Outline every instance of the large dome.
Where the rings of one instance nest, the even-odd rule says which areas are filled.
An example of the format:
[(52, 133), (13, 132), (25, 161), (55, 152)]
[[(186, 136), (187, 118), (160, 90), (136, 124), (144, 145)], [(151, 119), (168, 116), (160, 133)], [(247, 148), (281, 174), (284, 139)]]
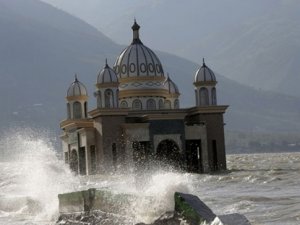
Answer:
[[(154, 52), (143, 44), (139, 37), (139, 30), (140, 26), (135, 21), (132, 27), (133, 33), (133, 39), (130, 45), (121, 52), (116, 61), (114, 67), (118, 77), (119, 87), (119, 100), (126, 100), (129, 106), (135, 99), (143, 101), (144, 106), (147, 100), (151, 99), (162, 100), (168, 95), (168, 92), (164, 86), (165, 77), (162, 65), (159, 59)], [(143, 110), (145, 108), (143, 105)]]
[(153, 51), (144, 45), (141, 41), (139, 37), (139, 30), (140, 26), (134, 20), (134, 25), (132, 26), (133, 34), (133, 40), (131, 44), (121, 52), (115, 63), (114, 68), (119, 78), (138, 77), (164, 77), (164, 73), (162, 65), (159, 59)]
[(213, 71), (208, 67), (206, 65), (204, 59), (203, 60), (203, 65), (196, 71), (195, 78), (195, 83), (202, 82), (211, 82), (215, 83), (216, 82), (216, 78)]
[(75, 79), (73, 83), (72, 83), (68, 89), (67, 93), (67, 97), (72, 97), (87, 96), (87, 90), (85, 86), (80, 82), (78, 80), (76, 75), (75, 74)]

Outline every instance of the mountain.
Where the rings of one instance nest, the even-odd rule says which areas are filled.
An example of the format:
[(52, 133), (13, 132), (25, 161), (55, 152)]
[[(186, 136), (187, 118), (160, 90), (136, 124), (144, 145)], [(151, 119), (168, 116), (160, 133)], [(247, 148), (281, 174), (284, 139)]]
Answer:
[[(297, 85), (300, 80), (299, 72), (300, 66), (300, 27), (299, 22), (300, 18), (300, 0), (253, 0), (249, 1), (231, 0), (224, 1), (220, 0), (213, 1), (199, 0), (182, 1), (178, 0), (143, 1), (137, 0), (128, 1), (118, 0), (113, 1), (99, 0), (90, 0), (83, 3), (79, 0), (43, 0), (56, 6), (84, 20), (105, 33), (114, 40), (120, 43), (124, 43), (123, 37), (134, 16), (144, 24), (145, 41), (151, 41), (153, 47), (165, 51), (185, 57), (195, 62), (199, 62), (204, 56), (214, 63), (214, 68), (219, 71), (225, 76), (244, 84), (263, 89), (300, 97), (300, 90)], [(164, 34), (158, 34), (163, 30)]]
[(53, 128), (57, 127), (58, 120), (63, 118), (64, 112), (64, 97), (68, 86), (74, 78), (74, 73), (78, 73), (80, 78), (85, 81), (95, 79), (95, 75), (100, 63), (104, 61), (105, 57), (111, 57), (113, 52), (119, 51), (119, 47), (108, 38), (94, 28), (82, 21), (50, 6), (35, 0), (11, 0), (13, 1), (0, 0), (0, 70), (1, 82), (0, 86), (1, 116), (1, 126), (3, 127), (29, 123)]
[[(1, 105), (0, 116), (0, 128), (5, 131), (9, 126), (31, 126), (49, 129), (54, 132), (58, 132), (59, 121), (65, 118), (66, 110), (64, 98), (68, 87), (74, 78), (74, 74), (78, 72), (78, 78), (88, 87), (90, 99), (90, 110), (94, 107), (93, 91), (98, 71), (102, 68), (107, 56), (110, 66), (124, 47), (115, 43), (106, 36), (85, 22), (45, 3), (34, 0), (14, 0), (10, 1), (0, 0), (0, 101)], [(300, 122), (299, 118), (300, 106), (300, 99), (272, 92), (261, 91), (240, 84), (221, 75), (217, 75), (218, 83), (218, 96), (219, 104), (229, 104), (230, 108), (226, 114), (226, 128), (237, 130), (276, 132), (281, 131), (300, 131)], [(154, 50), (164, 64), (164, 71), (169, 72), (173, 80), (177, 83), (182, 94), (181, 106), (190, 106), (194, 104), (194, 92), (192, 83), (195, 71), (200, 66), (183, 58), (159, 51)], [(223, 74), (222, 71), (215, 70), (213, 65), (208, 60), (207, 63), (216, 73)], [(131, 34), (130, 25), (126, 30), (126, 35)], [(151, 41), (143, 41), (151, 48)], [(130, 44), (130, 39), (124, 40)]]

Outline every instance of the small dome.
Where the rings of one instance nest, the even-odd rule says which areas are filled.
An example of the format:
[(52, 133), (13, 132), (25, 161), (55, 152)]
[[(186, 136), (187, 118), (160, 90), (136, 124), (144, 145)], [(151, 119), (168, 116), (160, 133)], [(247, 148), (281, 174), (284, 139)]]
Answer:
[(70, 86), (67, 92), (67, 97), (83, 96), (87, 96), (87, 90), (85, 86), (80, 82), (78, 80), (76, 75), (75, 74), (75, 79), (73, 83)]
[(139, 30), (140, 26), (134, 20), (134, 25), (132, 26), (133, 34), (133, 39), (131, 45), (124, 49), (118, 57), (115, 63), (114, 68), (119, 78), (136, 77), (145, 77), (149, 76), (154, 77), (164, 77), (164, 73), (162, 65), (159, 59), (153, 51), (144, 45), (141, 41), (139, 37)]
[(169, 74), (168, 77), (165, 81), (164, 83), (164, 87), (167, 89), (169, 94), (180, 94), (179, 90), (176, 84), (170, 79)]
[(109, 67), (107, 63), (107, 59), (106, 62), (106, 63), (104, 67), (99, 73), (97, 79), (97, 84), (115, 83), (119, 82), (118, 81), (117, 76), (114, 70)]
[(198, 82), (216, 82), (216, 78), (213, 71), (208, 67), (206, 65), (204, 61), (204, 59), (203, 58), (203, 63), (202, 67), (197, 70), (195, 76), (195, 83)]

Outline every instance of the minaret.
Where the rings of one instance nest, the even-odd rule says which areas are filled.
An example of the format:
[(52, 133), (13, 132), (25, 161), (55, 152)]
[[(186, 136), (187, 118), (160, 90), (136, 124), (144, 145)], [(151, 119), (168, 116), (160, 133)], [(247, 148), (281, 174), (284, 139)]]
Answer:
[(97, 77), (96, 89), (95, 96), (97, 99), (97, 108), (118, 108), (118, 85), (119, 85), (117, 76), (114, 70), (110, 68), (108, 64), (106, 59), (104, 68), (100, 71)]
[(88, 96), (86, 87), (80, 82), (78, 81), (77, 76), (75, 73), (75, 79), (68, 89), (66, 98), (67, 102), (67, 111), (68, 119), (86, 119), (87, 117), (87, 106)]
[(216, 78), (213, 72), (205, 63), (204, 58), (203, 59), (203, 64), (201, 68), (200, 68), (196, 71), (194, 84), (195, 88), (195, 92), (196, 106), (202, 106), (217, 105), (216, 88), (217, 87), (215, 87), (217, 83)]

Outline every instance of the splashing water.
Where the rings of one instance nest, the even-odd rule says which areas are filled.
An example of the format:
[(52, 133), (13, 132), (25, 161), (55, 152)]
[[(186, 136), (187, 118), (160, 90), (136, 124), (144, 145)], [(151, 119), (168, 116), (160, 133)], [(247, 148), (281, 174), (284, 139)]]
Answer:
[(50, 221), (57, 218), (58, 208), (58, 201), (57, 194), (75, 190), (79, 185), (79, 181), (56, 155), (50, 140), (46, 137), (45, 133), (35, 131), (31, 129), (25, 129), (23, 130), (16, 130), (10, 131), (3, 135), (0, 142), (1, 146), (0, 152), (2, 157), (0, 163), (1, 168), (0, 175), (0, 217), (20, 218), (20, 220), (39, 221)]
[[(137, 188), (135, 177), (131, 174), (114, 175), (108, 176), (100, 175), (88, 177), (82, 177), (74, 176), (67, 166), (57, 156), (47, 132), (36, 131), (31, 129), (23, 129), (21, 130), (11, 130), (2, 135), (0, 142), (1, 147), (0, 152), (1, 157), (0, 164), (0, 204), (0, 225), (3, 220), (8, 225), (10, 220), (12, 224), (24, 224), (24, 221), (29, 221), (40, 224), (44, 221), (47, 225), (51, 220), (53, 224), (58, 216), (58, 194), (90, 188), (90, 187), (107, 189), (122, 193), (130, 193), (138, 196), (137, 200), (132, 203), (132, 209), (139, 209), (136, 211), (128, 210), (129, 215), (135, 218), (135, 221), (142, 222), (151, 222), (165, 212), (170, 211), (174, 209), (174, 197), (173, 195), (175, 191), (189, 192), (189, 175), (162, 171), (146, 174), (140, 182), (148, 184), (143, 188)], [(148, 198), (144, 198), (151, 196), (152, 210), (147, 209)]]
[[(107, 189), (121, 193), (131, 193), (139, 197), (132, 204), (132, 208), (128, 211), (135, 221), (149, 223), (167, 211), (173, 210), (174, 204), (173, 193), (177, 191), (195, 194), (209, 206), (213, 211), (219, 215), (231, 213), (241, 213), (246, 215), (253, 224), (270, 224), (283, 225), (300, 224), (300, 194), (299, 190), (300, 182), (300, 153), (265, 154), (243, 155), (231, 155), (227, 156), (230, 173), (217, 175), (205, 175), (160, 171), (144, 174), (138, 183), (145, 184), (138, 188), (134, 175), (130, 174), (98, 175), (86, 177), (75, 177), (63, 162), (57, 158), (48, 132), (35, 131), (31, 129), (11, 130), (0, 136), (0, 224), (6, 225), (45, 224), (54, 224), (57, 217), (58, 203), (57, 194), (91, 188)], [(222, 225), (217, 217), (212, 225)], [(149, 205), (149, 195), (151, 200), (151, 209)]]
[(127, 215), (133, 219), (133, 224), (140, 222), (151, 223), (166, 212), (174, 210), (174, 193), (177, 192), (191, 193), (191, 184), (190, 179), (191, 175), (186, 173), (180, 173), (164, 171), (158, 171), (145, 173), (142, 177), (139, 177), (137, 183), (136, 176), (132, 174), (112, 175), (109, 176), (101, 175), (86, 177), (81, 180), (86, 188), (91, 188), (104, 189), (112, 191), (115, 193), (125, 193), (133, 195), (137, 197), (130, 203), (130, 207), (125, 210)]

